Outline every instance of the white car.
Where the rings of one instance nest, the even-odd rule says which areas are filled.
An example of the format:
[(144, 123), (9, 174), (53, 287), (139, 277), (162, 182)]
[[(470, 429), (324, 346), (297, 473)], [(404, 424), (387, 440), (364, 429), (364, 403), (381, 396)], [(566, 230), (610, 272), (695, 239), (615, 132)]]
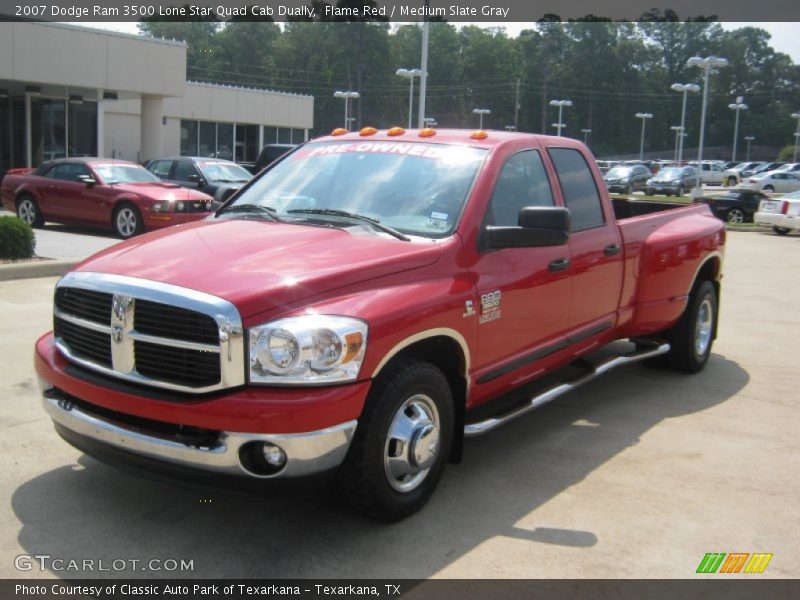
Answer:
[(758, 211), (754, 215), (754, 222), (758, 225), (771, 227), (776, 234), (785, 235), (791, 231), (800, 229), (800, 191), (784, 195), (780, 198), (761, 200)]
[(736, 187), (741, 188), (752, 189), (771, 193), (772, 192), (784, 193), (793, 192), (800, 189), (800, 175), (781, 171), (772, 171), (746, 178)]
[(729, 186), (732, 187), (736, 185), (742, 177), (742, 172), (757, 168), (757, 167), (766, 163), (760, 162), (744, 162), (728, 169), (723, 172), (724, 183)]
[[(717, 161), (702, 161), (701, 180), (702, 184), (721, 185), (726, 180), (723, 172), (721, 163)], [(697, 161), (693, 161), (688, 164), (697, 168)]]

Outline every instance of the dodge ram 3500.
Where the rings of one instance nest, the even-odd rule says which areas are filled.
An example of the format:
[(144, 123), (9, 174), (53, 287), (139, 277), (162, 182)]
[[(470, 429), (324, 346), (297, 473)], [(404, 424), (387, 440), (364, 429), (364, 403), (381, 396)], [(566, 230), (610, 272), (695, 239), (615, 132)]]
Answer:
[[(367, 128), (353, 133), (339, 130), (301, 146), (261, 173), (212, 216), (121, 243), (86, 260), (57, 282), (54, 300), (54, 328), (37, 342), (34, 355), (45, 407), (62, 438), (89, 455), (161, 474), (264, 483), (328, 475), (341, 496), (364, 513), (383, 520), (398, 520), (420, 509), (431, 496), (447, 462), (460, 461), (464, 437), (485, 433), (617, 366), (644, 359), (695, 374), (706, 365), (716, 333), (725, 230), (706, 206), (609, 199), (596, 163), (584, 144), (565, 138), (501, 132)], [(608, 348), (625, 347), (608, 357)]]

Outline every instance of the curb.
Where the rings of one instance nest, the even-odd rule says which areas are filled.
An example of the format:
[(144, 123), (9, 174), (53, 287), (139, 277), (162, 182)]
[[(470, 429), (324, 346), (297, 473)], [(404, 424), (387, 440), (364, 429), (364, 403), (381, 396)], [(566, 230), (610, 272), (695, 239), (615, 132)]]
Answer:
[(762, 233), (768, 233), (772, 231), (771, 228), (758, 226), (738, 227), (734, 226), (726, 225), (726, 230), (728, 231)]
[(44, 277), (61, 276), (76, 265), (82, 261), (76, 260), (69, 261), (61, 260), (48, 260), (40, 262), (11, 264), (0, 265), (0, 281), (5, 281), (17, 279), (39, 278)]

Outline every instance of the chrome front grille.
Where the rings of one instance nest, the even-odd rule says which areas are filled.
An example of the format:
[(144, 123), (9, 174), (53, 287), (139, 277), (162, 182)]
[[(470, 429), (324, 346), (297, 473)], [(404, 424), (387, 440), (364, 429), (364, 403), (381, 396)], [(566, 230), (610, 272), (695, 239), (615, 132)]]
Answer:
[(215, 296), (176, 286), (129, 277), (94, 273), (70, 273), (59, 281), (54, 298), (54, 332), (57, 347), (70, 360), (85, 367), (122, 379), (145, 385), (187, 392), (201, 393), (243, 384), (245, 380), (242, 326), (238, 312), (232, 304)]

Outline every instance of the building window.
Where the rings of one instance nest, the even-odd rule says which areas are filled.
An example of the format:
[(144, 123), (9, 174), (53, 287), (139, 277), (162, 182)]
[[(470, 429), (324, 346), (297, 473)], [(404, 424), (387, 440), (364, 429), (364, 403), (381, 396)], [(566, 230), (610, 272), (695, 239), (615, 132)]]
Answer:
[(181, 120), (180, 139), (180, 152), (182, 156), (196, 156), (198, 153), (198, 122), (189, 120)]
[(259, 150), (258, 146), (258, 125), (241, 125), (237, 124), (236, 129), (236, 145), (235, 162), (256, 162)]
[(68, 104), (67, 110), (68, 114), (68, 157), (91, 157), (97, 155), (97, 104), (93, 102), (85, 102), (81, 104)]
[(217, 123), (217, 143), (216, 156), (219, 158), (229, 160), (233, 160), (233, 153), (232, 149), (234, 144), (233, 138), (234, 132), (234, 127), (232, 123)]
[(197, 156), (208, 157), (212, 157), (216, 156), (216, 131), (217, 127), (216, 123), (210, 122), (199, 122), (199, 144)]
[(295, 129), (297, 128), (291, 130), (291, 138), (290, 143), (295, 144), (302, 144), (305, 140), (305, 129)]
[(264, 136), (263, 140), (265, 145), (277, 143), (278, 137), (278, 128), (270, 126), (264, 126)]
[(33, 162), (37, 165), (50, 160), (66, 157), (66, 120), (65, 116), (66, 104), (65, 100), (37, 99), (32, 99), (31, 103), (32, 129), (32, 152)]

